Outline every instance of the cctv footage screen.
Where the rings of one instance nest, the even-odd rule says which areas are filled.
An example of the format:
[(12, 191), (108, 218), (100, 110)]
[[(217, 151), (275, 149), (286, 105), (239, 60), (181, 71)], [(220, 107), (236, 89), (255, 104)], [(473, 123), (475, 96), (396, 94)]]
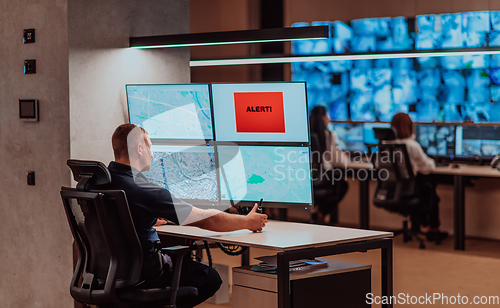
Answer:
[(152, 183), (169, 190), (175, 197), (180, 198), (194, 205), (218, 205), (219, 200), (214, 146), (161, 145), (153, 144), (151, 148), (153, 156), (150, 169), (144, 173), (147, 179)]
[[(325, 61), (292, 63), (292, 81), (307, 81), (309, 109), (317, 105), (325, 106), (329, 112), (330, 118), (337, 121), (390, 121), (397, 112), (409, 113), (415, 122), (500, 122), (500, 55), (478, 54), (471, 55), (390, 59)], [(308, 23), (300, 22), (292, 26), (326, 25), (331, 28), (331, 37), (327, 39), (293, 41), (292, 53), (296, 55), (384, 52), (409, 50), (430, 51), (443, 49), (500, 47), (500, 11), (481, 11), (447, 14), (420, 15), (413, 19), (398, 17), (357, 19), (349, 22), (331, 21)]]

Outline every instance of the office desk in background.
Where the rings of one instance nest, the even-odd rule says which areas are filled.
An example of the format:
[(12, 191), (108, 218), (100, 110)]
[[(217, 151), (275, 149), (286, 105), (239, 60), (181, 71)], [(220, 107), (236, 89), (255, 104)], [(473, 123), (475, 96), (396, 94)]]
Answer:
[(365, 229), (369, 229), (369, 211), (370, 197), (369, 186), (371, 178), (368, 173), (374, 170), (372, 162), (351, 162), (347, 164), (346, 169), (351, 169), (356, 171), (365, 170), (367, 175), (366, 178), (357, 177), (359, 185), (359, 222), (360, 228)]
[(452, 168), (451, 166), (441, 167), (437, 167), (433, 170), (433, 174), (440, 174), (453, 176), (454, 190), (454, 240), (455, 250), (465, 250), (465, 194), (464, 177), (491, 178), (500, 178), (500, 172), (498, 169), (494, 169), (488, 166), (459, 165), (459, 168)]
[[(158, 234), (162, 235), (230, 244), (277, 251), (278, 272), (278, 308), (291, 308), (288, 262), (295, 260), (376, 249), (381, 249), (381, 268), (382, 296), (393, 296), (393, 262), (392, 233), (357, 229), (345, 228), (308, 224), (277, 221), (270, 221), (262, 232), (254, 233), (247, 230), (243, 230), (232, 232), (214, 232), (200, 229), (195, 227), (167, 225), (156, 227)], [(392, 307), (392, 305), (383, 305), (383, 307)]]
[[(465, 195), (464, 178), (468, 177), (485, 178), (500, 178), (500, 171), (489, 166), (458, 165), (458, 168), (454, 168), (450, 165), (448, 166), (441, 166), (437, 167), (433, 170), (432, 174), (448, 175), (453, 176), (454, 190), (454, 246), (456, 250), (465, 250)], [(360, 227), (364, 229), (369, 229), (369, 207), (371, 195), (369, 189), (369, 178), (359, 180), (360, 199), (359, 203), (360, 211), (359, 213)], [(365, 169), (366, 170), (373, 170), (372, 163), (349, 163), (347, 167), (357, 170)]]

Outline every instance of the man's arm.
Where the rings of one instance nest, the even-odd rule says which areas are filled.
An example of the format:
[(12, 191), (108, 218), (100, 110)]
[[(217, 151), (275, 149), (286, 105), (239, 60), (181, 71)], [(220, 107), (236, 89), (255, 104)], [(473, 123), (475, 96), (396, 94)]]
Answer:
[(193, 207), (188, 217), (184, 223), (185, 225), (194, 226), (211, 231), (226, 232), (234, 231), (244, 229), (248, 229), (252, 231), (260, 231), (265, 225), (268, 222), (267, 215), (257, 213), (258, 204), (256, 204), (246, 216), (226, 213), (214, 209), (204, 210)]

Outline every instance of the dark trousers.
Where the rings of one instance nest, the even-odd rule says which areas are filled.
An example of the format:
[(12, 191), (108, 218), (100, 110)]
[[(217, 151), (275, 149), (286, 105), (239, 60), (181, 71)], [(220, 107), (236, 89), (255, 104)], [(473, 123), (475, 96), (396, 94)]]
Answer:
[(440, 199), (436, 192), (436, 184), (432, 177), (426, 175), (418, 174), (416, 180), (418, 188), (419, 194), (422, 200), (422, 204), (420, 207), (420, 211), (416, 213), (413, 213), (410, 217), (414, 230), (419, 230), (420, 226), (428, 226), (432, 228), (436, 229), (440, 226), (439, 211), (439, 203)]
[[(180, 282), (180, 286), (190, 286), (198, 288), (198, 296), (194, 297), (178, 298), (176, 305), (180, 308), (190, 308), (202, 303), (215, 294), (222, 284), (222, 281), (217, 271), (210, 267), (192, 260), (188, 254), (183, 260)], [(161, 287), (169, 286), (172, 280), (173, 271), (166, 271), (157, 279), (146, 282), (148, 287), (156, 286)], [(175, 267), (176, 260), (172, 260)]]
[(321, 178), (321, 183), (313, 189), (322, 190), (328, 190), (330, 193), (325, 196), (317, 197), (315, 194), (315, 202), (318, 206), (319, 212), (324, 215), (330, 214), (330, 223), (334, 224), (338, 222), (338, 204), (344, 197), (347, 192), (349, 186), (343, 175), (341, 169), (335, 169), (331, 170), (328, 170), (323, 178)]

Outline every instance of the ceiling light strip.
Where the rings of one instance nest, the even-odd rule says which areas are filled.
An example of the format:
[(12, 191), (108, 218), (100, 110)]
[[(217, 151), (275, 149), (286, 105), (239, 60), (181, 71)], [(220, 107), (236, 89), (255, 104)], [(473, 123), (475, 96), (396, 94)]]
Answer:
[(313, 26), (309, 27), (300, 27), (278, 28), (233, 31), (217, 32), (195, 33), (180, 34), (140, 37), (129, 37), (129, 46), (132, 48), (160, 48), (189, 47), (215, 45), (240, 44), (276, 42), (290, 41), (304, 39), (325, 39), (329, 37), (329, 28), (326, 26)]
[(267, 40), (239, 41), (217, 42), (205, 43), (189, 43), (185, 44), (167, 45), (163, 45), (141, 46), (135, 46), (130, 48), (141, 49), (147, 49), (166, 48), (189, 47), (208, 46), (221, 45), (238, 44), (261, 43), (277, 42), (292, 41), (308, 40), (325, 39), (321, 37), (314, 38), (307, 38), (285, 39), (271, 39)]
[(462, 56), (487, 55), (491, 55), (500, 54), (500, 50), (472, 50), (470, 51), (450, 51), (428, 52), (416, 52), (394, 53), (365, 54), (347, 55), (327, 55), (323, 56), (319, 55), (311, 56), (287, 56), (273, 57), (251, 58), (229, 59), (196, 60), (190, 60), (190, 67), (211, 66), (242, 65), (261, 64), (290, 63), (304, 62), (325, 61), (358, 60), (381, 59), (417, 58), (428, 57)]

